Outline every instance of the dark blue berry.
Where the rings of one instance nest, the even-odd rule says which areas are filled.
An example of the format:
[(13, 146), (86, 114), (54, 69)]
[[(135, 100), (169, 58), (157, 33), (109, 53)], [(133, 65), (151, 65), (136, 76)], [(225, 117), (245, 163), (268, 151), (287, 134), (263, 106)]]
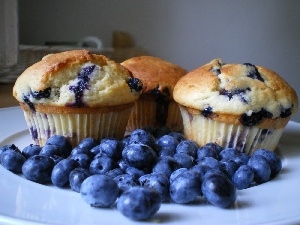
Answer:
[(67, 105), (67, 106), (71, 107), (75, 107), (80, 108), (85, 106), (85, 104), (83, 101), (83, 94), (86, 89), (88, 89), (88, 85), (90, 78), (90, 76), (96, 67), (95, 65), (91, 65), (86, 67), (81, 70), (77, 77), (78, 79), (78, 80), (77, 84), (69, 87), (69, 90), (73, 91), (75, 96), (75, 102), (71, 104)]
[(44, 89), (46, 90), (38, 91), (31, 91), (30, 93), (32, 97), (38, 100), (42, 99), (43, 98), (49, 98), (51, 94), (51, 89), (50, 87), (48, 88)]
[(116, 160), (120, 159), (122, 156), (122, 152), (123, 146), (122, 142), (118, 141), (117, 139), (111, 138), (105, 138), (101, 140), (99, 147), (100, 152), (101, 152), (112, 158)]
[(64, 159), (57, 163), (54, 167), (51, 174), (51, 180), (53, 184), (54, 185), (61, 188), (68, 184), (69, 182), (69, 175), (73, 169), (74, 169), (81, 166), (80, 165), (76, 160), (68, 158), (69, 159)]
[(80, 188), (82, 183), (87, 177), (91, 176), (89, 170), (84, 168), (78, 167), (71, 171), (69, 175), (69, 182), (71, 189), (72, 190), (79, 193), (80, 192)]
[(115, 177), (114, 180), (117, 184), (119, 188), (121, 193), (122, 193), (132, 188), (133, 187), (138, 186), (138, 181), (134, 176), (127, 174), (122, 174)]
[(223, 167), (221, 163), (221, 162), (216, 159), (212, 157), (204, 157), (204, 158), (197, 160), (197, 164), (199, 165), (211, 167), (209, 168), (214, 169), (221, 171), (223, 171)]
[(160, 148), (162, 148), (167, 147), (175, 150), (178, 144), (178, 141), (173, 137), (169, 135), (166, 135), (162, 136), (156, 140), (156, 145)]
[(253, 181), (254, 175), (254, 173), (251, 167), (247, 165), (243, 165), (239, 167), (232, 177), (232, 181), (237, 189), (239, 190), (248, 188)]
[(194, 141), (188, 140), (184, 140), (182, 141), (177, 145), (176, 149), (176, 153), (184, 153), (189, 155), (193, 157), (194, 158), (196, 158), (198, 146)]
[(27, 146), (22, 150), (22, 154), (27, 158), (28, 158), (34, 155), (38, 155), (40, 152), (42, 148), (42, 147), (38, 145), (31, 144)]
[(159, 209), (161, 205), (161, 201), (160, 196), (154, 189), (151, 189), (143, 187), (133, 187), (121, 195), (117, 203), (117, 208), (124, 216), (129, 218), (133, 220), (146, 220), (150, 218), (155, 215), (155, 214)]
[(148, 168), (152, 168), (152, 167), (155, 163), (157, 159), (156, 153), (154, 152), (152, 148), (147, 145), (143, 144), (131, 144), (129, 145), (123, 149), (122, 154), (123, 159), (131, 166), (134, 167), (141, 169)]
[(170, 184), (170, 194), (171, 200), (175, 202), (175, 203), (184, 204), (189, 203), (195, 200), (201, 193), (201, 179), (199, 174), (193, 171), (185, 171), (176, 177)]
[(201, 113), (204, 117), (208, 117), (212, 115), (213, 113), (213, 108), (209, 106), (205, 108), (201, 111)]
[(53, 135), (55, 136), (51, 136), (46, 142), (46, 145), (58, 145), (61, 149), (61, 153), (60, 155), (65, 158), (69, 157), (70, 154), (72, 150), (72, 146), (69, 140), (65, 137), (61, 135)]
[(178, 163), (180, 167), (186, 168), (190, 168), (194, 166), (195, 165), (194, 160), (195, 159), (191, 156), (185, 153), (175, 153), (173, 157), (177, 163)]
[(201, 188), (203, 194), (207, 200), (207, 201), (216, 206), (223, 208), (227, 208), (231, 206), (234, 202), (236, 199), (236, 189), (234, 185), (223, 173), (219, 172), (211, 172), (209, 171), (204, 175), (202, 183)]
[(43, 184), (46, 183), (50, 183), (51, 181), (51, 174), (54, 166), (54, 162), (50, 157), (46, 156), (39, 155), (35, 155), (30, 157), (24, 162), (24, 163), (22, 167), (22, 172), (25, 178), (34, 182)]
[(172, 182), (178, 177), (176, 176), (178, 176), (182, 173), (188, 171), (188, 169), (186, 168), (180, 168), (176, 170), (170, 175), (169, 179), (171, 183)]
[(248, 162), (248, 165), (253, 169), (254, 173), (254, 181), (258, 183), (258, 184), (263, 183), (264, 183), (270, 180), (271, 172), (271, 170), (268, 162), (265, 157), (264, 157), (261, 155), (254, 155), (253, 157), (252, 155)]
[(116, 162), (111, 158), (105, 155), (102, 156), (94, 158), (90, 164), (90, 172), (93, 174), (104, 174), (110, 170), (116, 168)]
[(49, 157), (54, 155), (59, 156), (60, 156), (62, 151), (61, 150), (60, 146), (56, 145), (48, 145), (50, 144), (43, 146), (39, 154), (40, 155), (48, 156)]
[(132, 77), (128, 79), (127, 83), (128, 85), (131, 90), (135, 90), (137, 92), (141, 91), (143, 89), (143, 85), (141, 81), (137, 78), (132, 78)]
[(94, 175), (90, 176), (83, 181), (81, 185), (80, 192), (81, 196), (84, 200), (86, 202), (93, 207), (107, 208), (112, 206), (115, 202), (119, 195), (119, 189), (117, 183), (110, 177), (105, 175), (99, 174)]
[(272, 178), (278, 174), (281, 171), (282, 167), (282, 162), (280, 158), (275, 152), (265, 149), (259, 149), (255, 151), (252, 156), (259, 155), (263, 156), (268, 161), (271, 171), (271, 178)]
[(124, 171), (121, 169), (117, 167), (118, 168), (115, 168), (106, 172), (105, 175), (109, 176), (113, 178), (114, 178), (120, 175), (124, 174)]
[(156, 145), (154, 136), (151, 134), (142, 129), (135, 129), (131, 134), (129, 143), (132, 144), (142, 144), (150, 146), (155, 152), (157, 147)]
[(262, 82), (264, 82), (264, 80), (258, 70), (256, 66), (252, 64), (248, 63), (244, 63), (245, 66), (249, 68), (249, 70), (247, 74), (247, 76), (253, 79), (256, 79)]
[(22, 167), (26, 159), (25, 156), (22, 155), (20, 151), (12, 150), (13, 149), (8, 149), (1, 153), (0, 157), (0, 161), (3, 167), (12, 172), (16, 174), (18, 174), (22, 172)]
[(135, 167), (128, 167), (127, 169), (126, 167), (125, 173), (130, 175), (137, 179), (142, 176), (145, 175), (145, 171), (141, 169), (139, 169)]
[(157, 162), (153, 167), (152, 171), (155, 172), (160, 172), (164, 173), (167, 177), (171, 177), (169, 176), (176, 170), (180, 168), (180, 166), (176, 160), (172, 157), (168, 156), (161, 156), (163, 157), (159, 157)]
[(92, 161), (90, 157), (86, 154), (74, 154), (76, 155), (71, 155), (70, 158), (75, 160), (79, 162), (80, 166), (80, 167), (84, 168), (89, 169), (91, 161)]
[(241, 152), (234, 148), (226, 148), (222, 150), (219, 155), (220, 159), (231, 159), (237, 156), (241, 155)]
[(141, 186), (155, 189), (159, 194), (162, 202), (165, 202), (169, 200), (169, 180), (167, 176), (165, 174), (161, 173), (154, 173), (152, 174), (148, 174), (141, 176), (138, 180)]
[(233, 160), (231, 159), (225, 159), (227, 160), (222, 160), (221, 162), (223, 166), (224, 170), (223, 168), (223, 172), (230, 180), (234, 174), (239, 167), (240, 165)]
[(167, 135), (169, 135), (175, 138), (178, 142), (178, 143), (184, 140), (185, 140), (185, 139), (184, 135), (178, 132), (171, 132)]

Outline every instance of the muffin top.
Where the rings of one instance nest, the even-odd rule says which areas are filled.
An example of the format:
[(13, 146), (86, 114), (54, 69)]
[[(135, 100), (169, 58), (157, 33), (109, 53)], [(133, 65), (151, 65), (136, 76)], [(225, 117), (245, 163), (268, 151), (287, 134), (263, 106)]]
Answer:
[(143, 95), (147, 94), (152, 95), (161, 95), (168, 99), (173, 99), (173, 93), (174, 87), (178, 80), (188, 72), (177, 65), (171, 63), (160, 58), (155, 57), (151, 56), (140, 56), (138, 57), (134, 57), (127, 60), (121, 63), (124, 66), (132, 73), (133, 77), (140, 79), (143, 84)]
[(142, 85), (140, 81), (133, 78), (128, 70), (121, 65), (113, 61), (102, 55), (93, 54), (85, 50), (73, 50), (54, 54), (50, 54), (46, 56), (40, 61), (26, 69), (18, 78), (15, 83), (13, 90), (13, 95), (19, 102), (28, 104), (31, 108), (36, 105), (40, 105), (76, 108), (92, 108), (106, 106), (113, 106), (132, 103), (141, 95)]
[(178, 81), (174, 89), (174, 100), (184, 106), (200, 111), (204, 116), (208, 117), (214, 114), (231, 115), (238, 116), (240, 122), (244, 125), (254, 125), (266, 118), (270, 119), (283, 118), (287, 118), (291, 115), (297, 112), (298, 104), (298, 99), (295, 90), (275, 72), (263, 67), (253, 65), (249, 63), (239, 64), (226, 64), (220, 59), (214, 59), (209, 63), (198, 68), (190, 72)]

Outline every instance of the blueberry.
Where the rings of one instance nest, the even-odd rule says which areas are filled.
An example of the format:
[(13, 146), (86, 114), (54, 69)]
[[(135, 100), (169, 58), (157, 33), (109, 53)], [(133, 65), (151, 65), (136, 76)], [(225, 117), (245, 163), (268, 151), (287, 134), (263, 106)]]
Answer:
[(222, 166), (221, 162), (216, 159), (212, 157), (205, 157), (196, 161), (198, 165), (207, 166), (213, 169), (215, 169), (221, 171), (223, 170), (223, 166)]
[(65, 158), (69, 157), (70, 154), (72, 150), (72, 146), (68, 139), (65, 137), (61, 135), (53, 135), (55, 136), (51, 136), (46, 142), (46, 146), (47, 144), (52, 145), (58, 145), (61, 149), (61, 156)]
[(178, 141), (173, 137), (169, 135), (165, 135), (161, 137), (156, 140), (156, 145), (160, 148), (167, 147), (171, 149), (174, 149), (174, 152), (178, 144)]
[(79, 193), (80, 192), (80, 188), (82, 183), (87, 177), (91, 176), (89, 170), (84, 168), (78, 167), (71, 171), (69, 175), (69, 182), (71, 189), (72, 190)]
[(193, 171), (185, 171), (176, 177), (170, 184), (170, 196), (172, 200), (176, 203), (183, 204), (189, 203), (193, 201), (199, 196), (201, 195), (201, 179), (198, 173), (197, 173)]
[(85, 138), (81, 140), (77, 147), (83, 149), (84, 149), (88, 151), (92, 150), (91, 149), (99, 144), (94, 138), (88, 137), (89, 138)]
[(185, 153), (193, 157), (194, 158), (196, 158), (198, 146), (194, 141), (188, 140), (184, 140), (182, 141), (177, 145), (176, 149), (176, 153)]
[(34, 155), (38, 155), (40, 152), (42, 148), (42, 147), (38, 145), (31, 144), (27, 146), (22, 150), (22, 154), (27, 158), (28, 158)]
[(54, 185), (61, 188), (68, 184), (69, 180), (69, 175), (73, 169), (74, 169), (80, 166), (80, 165), (76, 160), (68, 158), (69, 159), (64, 159), (57, 163), (54, 167), (51, 174), (51, 180)]
[(191, 168), (190, 169), (190, 170), (195, 172), (199, 174), (201, 178), (201, 180), (202, 180), (207, 171), (211, 170), (212, 169), (208, 166), (204, 165), (196, 165)]
[(110, 177), (105, 175), (99, 174), (94, 175), (90, 176), (83, 181), (81, 185), (80, 192), (81, 196), (84, 200), (86, 202), (93, 207), (97, 207), (106, 208), (111, 207), (115, 202), (119, 195), (119, 189), (117, 183)]
[(252, 156), (259, 155), (263, 156), (268, 161), (271, 171), (271, 178), (275, 177), (281, 170), (282, 168), (282, 162), (279, 156), (274, 152), (270, 150), (266, 149), (259, 149), (255, 151)]
[(75, 107), (80, 108), (84, 106), (85, 105), (83, 101), (83, 94), (86, 89), (88, 89), (88, 85), (90, 78), (90, 76), (95, 69), (96, 67), (95, 65), (91, 65), (91, 66), (84, 67), (80, 72), (77, 77), (78, 81), (77, 84), (69, 87), (69, 90), (73, 91), (75, 96), (75, 102), (71, 104), (67, 105), (67, 106), (71, 107)]
[(4, 151), (9, 150), (20, 151), (18, 147), (13, 144), (9, 145), (5, 145), (1, 147), (0, 148), (0, 156)]
[(159, 148), (158, 154), (157, 152), (158, 157), (163, 156), (169, 156), (173, 157), (173, 156), (175, 153), (175, 149), (174, 149), (171, 147), (163, 147)]
[(178, 163), (180, 167), (189, 168), (193, 167), (195, 165), (194, 160), (195, 159), (191, 156), (185, 153), (175, 153), (173, 157), (177, 163)]
[(150, 146), (143, 144), (131, 144), (129, 145), (123, 149), (122, 154), (122, 158), (131, 166), (141, 169), (148, 168), (152, 168), (157, 159), (156, 153), (154, 151)]
[(234, 185), (225, 175), (220, 172), (211, 172), (209, 171), (204, 175), (202, 183), (201, 188), (203, 194), (207, 200), (207, 201), (216, 206), (223, 208), (227, 208), (231, 206), (234, 202), (236, 199), (236, 189)]
[(53, 155), (49, 157), (54, 161), (54, 164), (56, 164), (62, 160), (65, 159), (60, 156), (54, 155)]
[(124, 136), (125, 137), (121, 140), (123, 147), (123, 148), (130, 144), (129, 141), (130, 143), (130, 137), (132, 136), (129, 135), (128, 135)]
[(111, 158), (105, 155), (102, 156), (94, 158), (90, 164), (90, 172), (93, 174), (104, 174), (110, 170), (116, 168), (116, 164), (114, 160)]
[(125, 173), (124, 172), (122, 169), (118, 168), (114, 168), (114, 169), (108, 171), (104, 174), (113, 178), (114, 178)]
[(273, 116), (273, 114), (267, 111), (263, 108), (260, 111), (256, 112), (252, 112), (251, 116), (245, 113), (241, 115), (240, 122), (245, 126), (253, 126), (260, 123), (264, 118), (272, 118)]
[(253, 181), (254, 175), (254, 173), (251, 167), (247, 165), (243, 165), (238, 168), (238, 169), (234, 174), (232, 178), (232, 181), (237, 189), (239, 190), (248, 188)]
[(12, 150), (13, 149), (9, 149), (1, 153), (0, 158), (1, 156), (0, 160), (3, 167), (12, 172), (16, 174), (18, 174), (22, 172), (22, 167), (26, 159), (25, 156), (22, 155), (20, 151)]
[(256, 79), (262, 82), (264, 82), (264, 80), (258, 70), (256, 66), (252, 64), (248, 63), (244, 63), (244, 64), (248, 69), (247, 76), (253, 79)]
[(271, 170), (268, 161), (261, 155), (254, 155), (253, 157), (252, 155), (248, 162), (248, 165), (253, 169), (254, 173), (254, 181), (258, 183), (263, 183), (269, 181), (271, 174)]
[(230, 101), (234, 96), (240, 97), (239, 98), (245, 103), (249, 102), (245, 99), (245, 94), (247, 91), (251, 91), (251, 89), (249, 88), (245, 89), (238, 89), (228, 90), (224, 89), (220, 90), (220, 95), (224, 95), (228, 97)]
[(122, 159), (118, 161), (117, 164), (121, 170), (122, 169), (124, 171), (126, 171), (127, 168), (132, 167), (124, 160)]
[(227, 160), (222, 160), (221, 162), (223, 166), (223, 171), (228, 178), (231, 179), (234, 174), (239, 167), (240, 165), (235, 162), (234, 160), (230, 159), (225, 159)]
[(54, 166), (54, 162), (50, 157), (46, 156), (39, 155), (35, 155), (30, 157), (24, 162), (24, 163), (22, 167), (22, 172), (25, 178), (34, 182), (43, 184), (51, 182), (51, 174)]
[(188, 169), (186, 168), (180, 168), (176, 170), (170, 175), (169, 179), (171, 183), (172, 182), (178, 177), (176, 176), (178, 176), (182, 173), (188, 171)]
[(241, 153), (241, 154), (232, 158), (233, 162), (234, 161), (239, 165), (247, 165), (248, 161), (249, 161), (250, 157), (247, 153)]
[(137, 78), (132, 78), (132, 77), (128, 79), (127, 83), (128, 85), (131, 90), (135, 90), (137, 92), (141, 91), (143, 89), (143, 85), (141, 81)]
[(126, 167), (125, 173), (130, 175), (137, 179), (142, 176), (145, 175), (145, 171), (144, 170), (133, 167), (128, 167), (127, 169)]
[(132, 188), (133, 187), (138, 186), (138, 180), (134, 177), (132, 175), (126, 174), (122, 174), (115, 177), (114, 180), (117, 184), (120, 190), (120, 192), (124, 192)]
[(90, 154), (94, 156), (98, 154), (100, 152), (99, 145), (98, 145), (94, 147), (90, 150)]
[(142, 144), (150, 146), (155, 152), (157, 147), (156, 145), (154, 136), (142, 129), (135, 129), (131, 134), (129, 143), (132, 144)]
[(171, 132), (167, 135), (174, 137), (177, 141), (178, 143), (184, 140), (185, 140), (185, 139), (184, 135), (178, 132), (173, 132), (175, 131)]
[(152, 174), (148, 174), (141, 176), (138, 180), (141, 186), (155, 189), (159, 194), (162, 202), (165, 202), (169, 200), (169, 181), (168, 177), (164, 174), (163, 173), (157, 174), (159, 173), (154, 173)]
[(180, 168), (180, 166), (176, 160), (172, 157), (168, 156), (161, 156), (163, 157), (159, 157), (157, 162), (153, 167), (152, 171), (155, 172), (160, 172), (164, 173), (167, 177), (171, 177), (170, 176), (173, 172), (179, 168)]
[(205, 157), (212, 157), (218, 159), (218, 153), (214, 150), (215, 149), (209, 146), (203, 146), (197, 149), (197, 159), (201, 159)]
[(161, 205), (161, 200), (159, 194), (153, 189), (151, 189), (143, 187), (133, 187), (121, 195), (117, 203), (117, 208), (124, 216), (129, 218), (133, 220), (146, 220), (154, 216), (159, 209)]
[[(87, 155), (91, 158), (93, 158), (95, 156), (94, 152), (92, 152), (87, 148), (81, 148), (77, 146), (78, 147), (73, 148), (70, 154), (70, 156), (74, 156), (79, 154), (83, 154)], [(92, 149), (94, 149), (93, 147)]]
[(30, 91), (31, 96), (36, 99), (39, 100), (43, 98), (49, 98), (51, 94), (51, 89), (50, 87), (48, 88), (44, 89), (46, 90), (36, 91)]
[(123, 146), (122, 142), (118, 141), (117, 139), (111, 138), (105, 138), (101, 140), (99, 147), (100, 152), (101, 152), (114, 159), (120, 159), (122, 156), (122, 152)]
[(44, 146), (43, 146), (39, 154), (40, 155), (48, 156), (49, 157), (54, 155), (59, 156), (60, 156), (62, 151), (61, 150), (60, 146), (56, 145), (46, 145)]
[(212, 115), (213, 113), (213, 108), (209, 106), (205, 108), (201, 111), (201, 113), (204, 117), (208, 117)]
[(218, 156), (223, 149), (222, 146), (221, 146), (218, 144), (214, 142), (210, 142), (201, 147), (210, 148), (215, 152), (216, 152), (217, 156)]
[(232, 159), (232, 158), (240, 155), (241, 153), (241, 152), (234, 148), (226, 148), (222, 150), (219, 155), (220, 159)]
[(74, 154), (76, 155), (71, 155), (70, 158), (75, 160), (79, 162), (80, 166), (80, 167), (89, 169), (91, 161), (92, 161), (90, 157), (86, 154)]

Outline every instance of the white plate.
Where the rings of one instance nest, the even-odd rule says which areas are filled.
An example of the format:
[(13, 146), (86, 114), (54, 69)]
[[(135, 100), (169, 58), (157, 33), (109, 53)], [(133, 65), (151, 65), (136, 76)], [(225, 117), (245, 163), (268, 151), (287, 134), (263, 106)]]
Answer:
[[(300, 139), (300, 123), (290, 122), (278, 146), (278, 152), (282, 155), (283, 165), (283, 170), (279, 176), (267, 183), (244, 190), (238, 192), (237, 200), (234, 206), (229, 209), (221, 209), (208, 204), (201, 200), (196, 204), (183, 205), (171, 204), (162, 204), (161, 208), (151, 221), (147, 222), (135, 222), (128, 219), (123, 216), (115, 209), (99, 209), (91, 207), (83, 201), (79, 194), (74, 192), (69, 189), (61, 189), (51, 186), (40, 185), (25, 179), (6, 170), (0, 165), (0, 224), (70, 224), (74, 225), (81, 224), (87, 225), (100, 224), (158, 224), (226, 224), (300, 224), (300, 196), (299, 192), (300, 180)], [(19, 108), (15, 107), (0, 110), (0, 145), (15, 143), (21, 149), (32, 142), (26, 127), (22, 113)]]

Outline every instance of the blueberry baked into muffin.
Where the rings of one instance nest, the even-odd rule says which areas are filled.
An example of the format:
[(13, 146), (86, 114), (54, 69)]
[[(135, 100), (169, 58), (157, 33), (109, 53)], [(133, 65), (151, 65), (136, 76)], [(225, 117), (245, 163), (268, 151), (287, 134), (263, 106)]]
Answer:
[(188, 72), (179, 66), (157, 57), (149, 56), (139, 56), (128, 59), (121, 63), (124, 66), (132, 73), (133, 77), (138, 78), (143, 84), (143, 90), (141, 96), (136, 102), (129, 119), (126, 130), (130, 131), (147, 126), (158, 127), (166, 126), (175, 131), (180, 131), (183, 129), (182, 120), (178, 104), (173, 99), (173, 89), (178, 80)]
[(248, 63), (240, 64), (226, 64), (220, 59), (214, 59), (209, 63), (198, 68), (190, 72), (178, 81), (174, 89), (174, 98), (180, 105), (184, 126), (184, 133), (188, 139), (194, 140), (201, 146), (209, 142), (215, 142), (224, 147), (234, 147), (242, 151), (250, 154), (258, 148), (264, 148), (274, 150), (280, 138), (285, 127), (292, 115), (297, 112), (298, 104), (297, 94), (293, 88), (277, 74), (269, 69)]
[(63, 135), (69, 138), (74, 147), (85, 137), (91, 137), (96, 139), (100, 139), (107, 136), (119, 138), (123, 137), (129, 116), (134, 103), (141, 94), (142, 84), (138, 79), (133, 78), (126, 68), (102, 55), (96, 55), (84, 50), (73, 50), (60, 53), (47, 55), (40, 61), (25, 70), (18, 78), (15, 83), (13, 90), (14, 97), (19, 101), (24, 113), (26, 121), (33, 139), (40, 145), (43, 145), (50, 136), (57, 135)]

